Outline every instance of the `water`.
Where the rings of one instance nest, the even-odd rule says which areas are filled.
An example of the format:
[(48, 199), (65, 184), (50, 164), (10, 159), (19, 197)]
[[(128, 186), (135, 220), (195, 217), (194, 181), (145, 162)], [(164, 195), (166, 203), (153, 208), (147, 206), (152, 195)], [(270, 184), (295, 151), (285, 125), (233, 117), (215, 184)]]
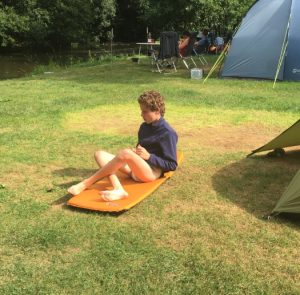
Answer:
[(50, 63), (54, 63), (61, 66), (67, 66), (72, 64), (86, 61), (91, 58), (100, 58), (98, 57), (111, 54), (111, 48), (113, 55), (125, 54), (130, 55), (137, 53), (139, 48), (134, 44), (113, 44), (112, 49), (109, 43), (96, 49), (91, 50), (85, 49), (73, 49), (66, 51), (54, 53), (28, 52), (2, 53), (0, 55), (0, 80), (22, 77), (31, 73), (37, 65), (47, 65)]
[(17, 53), (13, 54), (1, 54), (0, 57), (0, 79), (6, 79), (22, 77), (28, 73), (32, 72), (35, 66), (35, 63), (30, 57), (20, 53)]

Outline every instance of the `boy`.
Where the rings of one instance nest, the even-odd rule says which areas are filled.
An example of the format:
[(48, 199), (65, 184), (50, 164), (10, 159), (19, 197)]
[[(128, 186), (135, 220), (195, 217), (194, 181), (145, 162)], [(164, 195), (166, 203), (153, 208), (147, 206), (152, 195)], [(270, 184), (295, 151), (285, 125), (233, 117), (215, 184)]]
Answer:
[(115, 173), (119, 170), (133, 178), (135, 181), (144, 182), (150, 182), (162, 176), (164, 172), (173, 171), (177, 168), (176, 145), (178, 140), (178, 136), (174, 130), (164, 119), (165, 107), (164, 98), (159, 92), (153, 91), (146, 91), (138, 99), (141, 111), (141, 115), (144, 120), (140, 127), (138, 134), (138, 143), (135, 148), (127, 148), (122, 150), (115, 156), (104, 151), (97, 151), (95, 154), (95, 159), (100, 168), (95, 174), (79, 183), (70, 187), (67, 191), (73, 195), (77, 195), (90, 186), (104, 177), (108, 176), (114, 190), (101, 191), (100, 193), (104, 201), (113, 201), (128, 197), (128, 194), (124, 189)]

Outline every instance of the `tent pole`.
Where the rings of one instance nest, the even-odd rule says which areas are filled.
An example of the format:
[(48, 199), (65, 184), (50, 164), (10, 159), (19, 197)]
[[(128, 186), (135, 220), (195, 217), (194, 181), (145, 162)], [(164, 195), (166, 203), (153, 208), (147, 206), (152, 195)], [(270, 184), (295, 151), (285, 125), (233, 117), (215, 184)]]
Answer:
[(288, 43), (287, 41), (284, 46), (284, 49), (280, 57), (276, 73), (273, 85), (273, 90), (275, 87), (275, 85), (279, 74), (280, 68), (281, 68), (284, 57)]
[(291, 15), (290, 14), (289, 19), (287, 25), (286, 31), (285, 34), (283, 41), (283, 42), (280, 55), (276, 72), (273, 85), (273, 90), (275, 87), (275, 86), (279, 73), (281, 67), (288, 43), (287, 36), (289, 28), (290, 21), (291, 17)]
[[(237, 32), (240, 27), (242, 23), (242, 20), (235, 29), (233, 33), (231, 38), (228, 41), (221, 54), (209, 72), (206, 78), (204, 79), (203, 84), (204, 84), (215, 70), (219, 64), (223, 59), (225, 56), (225, 55), (229, 49), (229, 48), (231, 41)], [(250, 8), (256, 4), (259, 0), (256, 0), (251, 6)], [(249, 12), (246, 12), (245, 14), (246, 15)]]
[(204, 84), (215, 70), (220, 63), (223, 59), (229, 47), (229, 43), (227, 43), (225, 47), (220, 56), (219, 56), (217, 60), (209, 72), (206, 78), (204, 79), (203, 84)]

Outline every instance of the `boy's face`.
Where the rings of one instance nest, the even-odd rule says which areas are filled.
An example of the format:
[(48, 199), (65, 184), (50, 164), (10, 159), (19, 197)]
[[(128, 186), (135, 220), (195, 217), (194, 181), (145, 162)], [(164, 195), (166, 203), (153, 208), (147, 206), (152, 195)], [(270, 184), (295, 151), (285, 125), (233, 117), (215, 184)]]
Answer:
[(143, 105), (140, 105), (141, 113), (141, 115), (144, 121), (148, 124), (152, 123), (160, 119), (161, 116), (159, 111), (151, 111), (150, 109)]

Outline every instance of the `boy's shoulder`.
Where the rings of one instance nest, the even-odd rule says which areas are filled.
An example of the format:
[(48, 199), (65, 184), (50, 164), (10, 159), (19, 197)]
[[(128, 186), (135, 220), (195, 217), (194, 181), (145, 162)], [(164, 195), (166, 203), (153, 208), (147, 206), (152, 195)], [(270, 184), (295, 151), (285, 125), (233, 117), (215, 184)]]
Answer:
[[(173, 127), (163, 118), (162, 117), (159, 121), (159, 122), (154, 123), (153, 127), (152, 125), (145, 122), (141, 123), (140, 128), (140, 130), (154, 130), (152, 131), (156, 130), (156, 132), (165, 132), (177, 134)], [(154, 129), (153, 128), (154, 126)]]
[(173, 133), (177, 135), (177, 134), (174, 128), (164, 119), (163, 124), (164, 125), (162, 125), (165, 130), (169, 132)]

